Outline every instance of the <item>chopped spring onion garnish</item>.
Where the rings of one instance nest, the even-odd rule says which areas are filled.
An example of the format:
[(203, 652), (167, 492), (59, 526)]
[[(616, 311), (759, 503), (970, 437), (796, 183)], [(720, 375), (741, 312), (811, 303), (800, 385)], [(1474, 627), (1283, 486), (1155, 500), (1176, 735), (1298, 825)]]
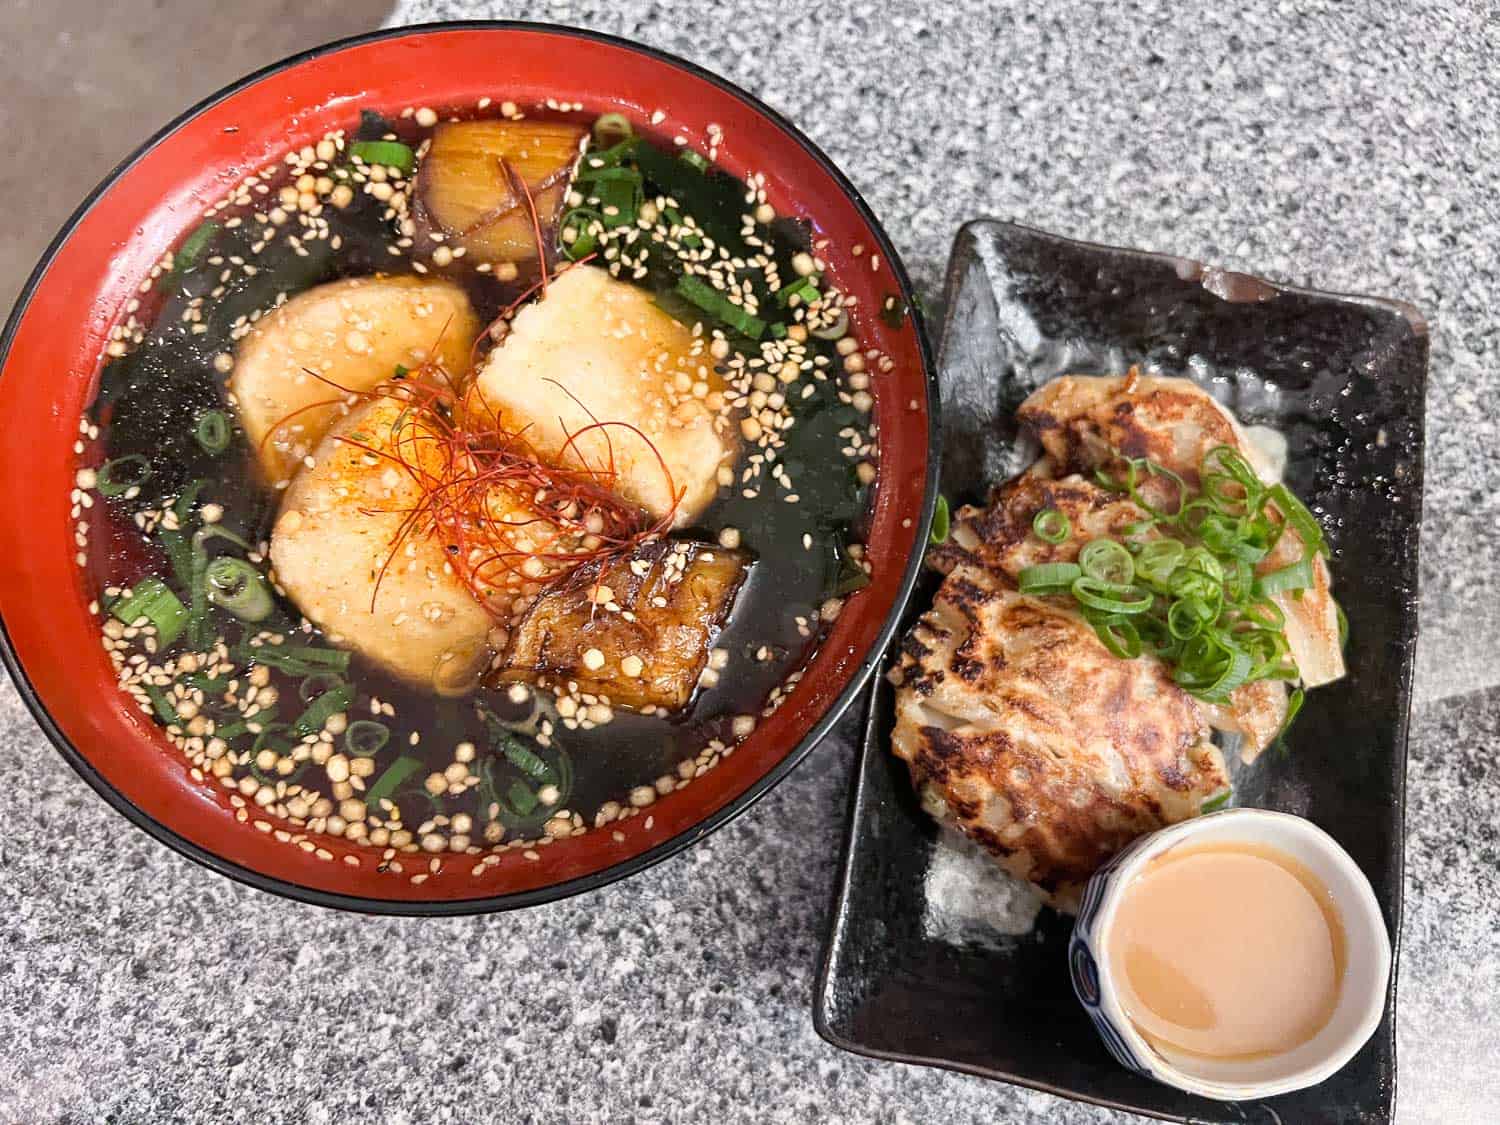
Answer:
[(357, 757), (373, 757), (386, 745), (390, 738), (389, 728), (383, 723), (372, 720), (357, 720), (349, 724), (345, 733), (344, 742), (346, 751), (351, 755)]
[(346, 710), (353, 701), (353, 692), (347, 683), (340, 682), (316, 698), (293, 724), (293, 729), (300, 738), (321, 731), (330, 717), (335, 714)]
[(1210, 813), (1226, 807), (1233, 796), (1232, 788), (1223, 791), (1203, 803), (1200, 808), (1200, 813)]
[(677, 281), (676, 292), (711, 316), (728, 325), (752, 340), (758, 340), (764, 333), (766, 326), (765, 321), (747, 312), (739, 306), (729, 301), (726, 295), (694, 275), (683, 274)]
[(1310, 552), (1297, 562), (1266, 574), (1255, 580), (1253, 588), (1257, 596), (1268, 598), (1279, 593), (1305, 590), (1313, 585), (1315, 577), (1313, 563), (1313, 556)]
[(556, 780), (552, 770), (542, 758), (515, 738), (508, 735), (501, 742), (500, 749), (508, 761), (515, 767), (535, 780), (543, 782), (552, 782)]
[(698, 153), (690, 150), (686, 150), (681, 153), (680, 158), (682, 162), (691, 166), (700, 172), (705, 172), (709, 169), (710, 165), (709, 161), (705, 157)]
[(298, 687), (298, 696), (304, 703), (308, 703), (322, 694), (343, 682), (343, 676), (335, 672), (318, 672), (303, 678)]
[(1032, 521), (1032, 528), (1037, 537), (1050, 544), (1055, 545), (1065, 542), (1071, 535), (1071, 521), (1064, 513), (1056, 509), (1046, 508), (1037, 512)]
[(596, 200), (601, 222), (605, 228), (627, 227), (635, 223), (639, 209), (640, 184), (638, 173), (634, 181), (627, 179), (611, 179), (600, 182), (592, 186), (590, 200)]
[(1023, 568), (1017, 575), (1018, 588), (1022, 594), (1043, 596), (1068, 592), (1074, 582), (1082, 576), (1082, 568), (1074, 563), (1044, 563)]
[(1085, 573), (1071, 583), (1070, 590), (1076, 600), (1087, 607), (1113, 615), (1142, 613), (1151, 608), (1154, 598), (1151, 592), (1137, 586), (1109, 582)]
[(221, 410), (210, 410), (200, 416), (194, 434), (195, 439), (204, 451), (215, 456), (227, 449), (230, 439), (230, 423), (227, 415)]
[(607, 113), (600, 116), (593, 124), (593, 139), (596, 144), (608, 148), (630, 139), (633, 135), (633, 128), (628, 118), (618, 113)]
[(1299, 686), (1293, 690), (1289, 697), (1285, 716), (1273, 742), (1284, 748), (1285, 744), (1284, 740), (1294, 721), (1299, 714), (1305, 700), (1305, 691)]
[(402, 785), (423, 768), (421, 759), (410, 756), (404, 756), (397, 759), (387, 769), (370, 787), (365, 794), (366, 805), (372, 809), (379, 809), (381, 800), (393, 800), (395, 794)]
[[(1016, 577), (1020, 593), (1036, 596), (1070, 596), (1110, 653), (1128, 657), (1147, 651), (1169, 664), (1175, 682), (1192, 694), (1211, 702), (1224, 702), (1240, 685), (1264, 679), (1297, 680), (1300, 676), (1285, 635), (1286, 614), (1274, 599), (1289, 594), (1296, 599), (1317, 583), (1316, 555), (1328, 549), (1314, 516), (1281, 484), (1265, 486), (1243, 455), (1225, 445), (1210, 450), (1201, 467), (1202, 490), (1194, 490), (1178, 475), (1145, 459), (1125, 459), (1124, 477), (1096, 474), (1102, 486), (1127, 496), (1150, 517), (1124, 528), (1124, 542), (1102, 537), (1083, 544), (1076, 563), (1046, 563), (1023, 568)], [(1290, 529), (1304, 548), (1299, 560), (1258, 576), (1256, 571)], [(1046, 541), (1051, 528), (1046, 508), (1033, 521), (1033, 531)], [(1289, 700), (1290, 715), (1301, 705), (1300, 688)]]
[(101, 495), (108, 497), (119, 496), (145, 483), (154, 473), (147, 458), (140, 454), (130, 454), (106, 461), (97, 472), (96, 486)]
[(1084, 545), (1078, 556), (1078, 563), (1084, 576), (1105, 583), (1121, 586), (1130, 584), (1135, 578), (1135, 567), (1130, 552), (1120, 543), (1111, 539), (1094, 539)]
[(951, 516), (949, 504), (945, 496), (940, 494), (937, 499), (929, 539), (932, 544), (939, 545), (947, 541), (949, 537), (951, 528)]
[(227, 610), (242, 621), (255, 622), (264, 620), (274, 610), (274, 602), (266, 582), (257, 569), (245, 561), (228, 556), (222, 556), (207, 564), (205, 571), (208, 602)]
[(539, 802), (536, 793), (523, 782), (514, 780), (507, 793), (509, 803), (516, 813), (523, 817), (532, 812), (537, 806)]
[(804, 304), (810, 304), (820, 299), (821, 295), (814, 276), (799, 278), (775, 291), (774, 297), (778, 305), (785, 307), (793, 303), (794, 298)]
[(396, 169), (403, 178), (411, 173), (415, 165), (415, 154), (410, 147), (401, 142), (380, 140), (355, 141), (350, 148), (351, 155), (369, 166), (378, 165)]
[(187, 621), (187, 610), (175, 594), (157, 577), (146, 577), (135, 583), (128, 596), (119, 599), (109, 608), (112, 615), (127, 626), (133, 626), (142, 619), (155, 628), (158, 648), (163, 648), (173, 643), (181, 633)]
[(831, 341), (836, 341), (848, 333), (849, 321), (846, 311), (840, 307), (834, 320), (827, 324), (817, 328), (810, 329), (810, 334), (819, 339)]
[(602, 216), (596, 209), (580, 207), (569, 211), (564, 217), (559, 227), (564, 236), (561, 243), (565, 254), (574, 261), (581, 260), (594, 252), (598, 243), (598, 234), (594, 224), (603, 225)]
[(218, 222), (208, 220), (199, 225), (185, 240), (173, 256), (173, 276), (178, 276), (193, 268), (209, 245), (222, 229)]
[(175, 707), (170, 701), (163, 690), (155, 684), (147, 683), (145, 687), (149, 698), (158, 717), (163, 724), (170, 726), (179, 724), (181, 720), (176, 711)]
[(294, 676), (305, 676), (323, 672), (346, 672), (349, 666), (350, 656), (348, 651), (290, 644), (274, 645), (270, 644), (254, 645), (241, 642), (234, 650), (234, 658), (241, 664), (261, 664)]
[(1113, 655), (1123, 659), (1134, 659), (1140, 655), (1142, 650), (1142, 641), (1131, 618), (1121, 615), (1110, 615), (1095, 622), (1096, 633), (1100, 640)]

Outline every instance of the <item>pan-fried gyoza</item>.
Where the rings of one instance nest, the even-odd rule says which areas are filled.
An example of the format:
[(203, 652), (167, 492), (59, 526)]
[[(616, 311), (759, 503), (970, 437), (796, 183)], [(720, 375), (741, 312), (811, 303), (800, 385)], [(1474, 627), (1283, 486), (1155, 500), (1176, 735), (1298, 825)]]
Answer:
[(1055, 906), (1070, 908), (1091, 872), (1136, 836), (1193, 815), (1228, 796), (1229, 778), (1212, 732), (1233, 734), (1247, 763), (1274, 741), (1301, 708), (1305, 690), (1343, 676), (1342, 617), (1332, 596), (1323, 535), (1313, 515), (1286, 489), (1231, 415), (1191, 381), (1131, 374), (1121, 377), (1067, 376), (1046, 384), (1022, 403), (1017, 416), (1039, 442), (1043, 455), (1023, 473), (993, 489), (987, 505), (957, 511), (947, 540), (929, 551), (928, 564), (945, 576), (931, 606), (906, 638), (890, 677), (898, 688), (893, 750), (907, 762), (926, 808), (983, 845), (1011, 872), (1037, 885)]

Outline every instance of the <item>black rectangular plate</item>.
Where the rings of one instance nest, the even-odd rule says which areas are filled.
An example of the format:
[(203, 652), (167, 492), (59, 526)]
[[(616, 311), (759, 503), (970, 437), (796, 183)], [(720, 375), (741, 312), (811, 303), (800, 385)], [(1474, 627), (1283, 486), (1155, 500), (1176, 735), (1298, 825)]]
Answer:
[[(940, 362), (943, 400), (943, 491), (952, 501), (972, 501), (1031, 460), (1015, 430), (1014, 409), (1032, 389), (1059, 373), (1121, 373), (1129, 367), (1194, 377), (1249, 424), (1275, 425), (1288, 439), (1287, 481), (1321, 517), (1332, 541), (1335, 590), (1350, 620), (1349, 676), (1311, 694), (1282, 757), (1270, 752), (1237, 778), (1236, 802), (1308, 816), (1340, 841), (1370, 878), (1394, 942), (1400, 930), (1405, 757), (1417, 620), (1417, 550), (1422, 488), (1422, 433), (1428, 342), (1422, 317), (1399, 302), (1291, 289), (1177, 258), (1075, 242), (1011, 224), (979, 219), (960, 230), (950, 261)], [(967, 1071), (1107, 1106), (1184, 1122), (1388, 1122), (1395, 1092), (1394, 975), (1380, 1029), (1350, 1064), (1322, 1085), (1255, 1105), (1212, 1102), (1151, 1082), (1116, 1065), (1107, 1054), (1071, 992), (1064, 955), (1070, 920), (1044, 909), (1032, 934), (991, 944), (954, 946), (923, 935), (924, 875), (939, 832), (917, 806), (905, 766), (889, 753), (892, 690), (882, 679), (871, 697), (834, 914), (815, 1002), (816, 1028), (833, 1044), (865, 1055)], [(936, 583), (930, 575), (906, 611), (908, 623), (928, 605)]]

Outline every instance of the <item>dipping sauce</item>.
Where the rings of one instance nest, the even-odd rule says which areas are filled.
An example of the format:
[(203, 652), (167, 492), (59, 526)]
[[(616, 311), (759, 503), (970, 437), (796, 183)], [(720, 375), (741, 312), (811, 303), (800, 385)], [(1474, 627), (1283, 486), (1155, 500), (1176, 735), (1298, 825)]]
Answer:
[(1345, 944), (1342, 926), (1327, 888), (1299, 862), (1278, 849), (1252, 843), (1220, 842), (1171, 850), (1153, 860), (1127, 887), (1113, 924), (1107, 954), (1125, 1012), (1152, 1044), (1217, 1059), (1243, 1059), (1285, 1053), (1310, 1040), (1329, 1022), (1337, 1003), (1345, 966)]

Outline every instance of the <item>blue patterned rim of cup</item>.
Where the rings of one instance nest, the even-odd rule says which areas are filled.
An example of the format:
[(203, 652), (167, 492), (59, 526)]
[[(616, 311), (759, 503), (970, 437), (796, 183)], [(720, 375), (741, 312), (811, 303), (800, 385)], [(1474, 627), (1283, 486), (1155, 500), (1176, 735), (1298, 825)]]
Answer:
[[(1069, 969), (1074, 989), (1109, 1053), (1122, 1065), (1153, 1080), (1215, 1100), (1236, 1101), (1269, 1097), (1317, 1084), (1336, 1072), (1368, 1041), (1383, 1017), (1391, 967), (1391, 948), (1386, 923), (1367, 879), (1346, 852), (1328, 835), (1304, 818), (1257, 809), (1231, 809), (1186, 821), (1138, 839), (1094, 873), (1084, 893), (1069, 945)], [(1278, 848), (1299, 861), (1328, 887), (1345, 931), (1347, 958), (1338, 1004), (1329, 1022), (1312, 1040), (1287, 1053), (1263, 1058), (1219, 1060), (1177, 1052), (1148, 1043), (1122, 1009), (1110, 972), (1106, 943), (1124, 889), (1149, 862), (1175, 846), (1217, 841), (1258, 843)]]

